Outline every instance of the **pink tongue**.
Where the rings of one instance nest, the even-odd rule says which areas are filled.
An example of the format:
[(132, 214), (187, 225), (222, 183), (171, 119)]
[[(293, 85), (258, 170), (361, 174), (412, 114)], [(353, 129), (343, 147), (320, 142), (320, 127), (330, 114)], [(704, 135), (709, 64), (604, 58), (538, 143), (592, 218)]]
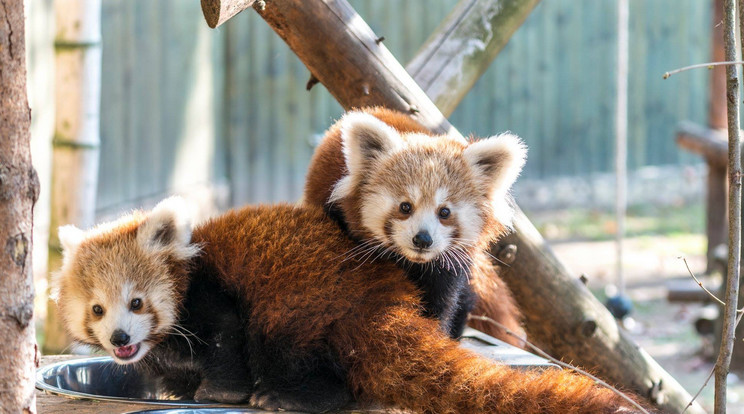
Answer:
[(137, 352), (138, 348), (138, 344), (134, 344), (136, 345), (131, 345), (119, 347), (115, 348), (114, 352), (117, 357), (122, 358), (128, 358), (132, 356)]

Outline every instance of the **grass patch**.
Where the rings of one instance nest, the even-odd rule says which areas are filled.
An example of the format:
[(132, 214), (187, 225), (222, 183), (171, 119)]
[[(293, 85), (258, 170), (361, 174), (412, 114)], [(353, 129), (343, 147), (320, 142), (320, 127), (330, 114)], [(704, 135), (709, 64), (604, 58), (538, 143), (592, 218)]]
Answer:
[[(546, 238), (554, 240), (608, 240), (614, 238), (617, 227), (614, 212), (595, 209), (582, 209), (578, 208), (558, 211), (527, 213), (535, 226)], [(702, 202), (689, 205), (660, 207), (650, 205), (628, 207), (626, 219), (626, 237), (634, 237), (648, 235), (665, 235), (672, 236), (704, 233), (705, 223), (705, 212)]]

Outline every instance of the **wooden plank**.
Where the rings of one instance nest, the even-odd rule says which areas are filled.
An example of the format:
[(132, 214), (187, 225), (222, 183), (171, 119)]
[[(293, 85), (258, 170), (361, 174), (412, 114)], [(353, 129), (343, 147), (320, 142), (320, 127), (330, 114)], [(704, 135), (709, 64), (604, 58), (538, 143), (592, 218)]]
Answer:
[(134, 170), (136, 187), (134, 195), (137, 199), (147, 194), (155, 194), (163, 190), (164, 175), (161, 171), (162, 161), (160, 146), (163, 141), (160, 137), (161, 107), (159, 98), (161, 85), (159, 77), (161, 73), (161, 56), (165, 51), (162, 47), (163, 40), (159, 30), (161, 19), (159, 13), (158, 2), (135, 0), (135, 16), (133, 29), (136, 34), (132, 38), (132, 53), (137, 64), (131, 73), (132, 81), (130, 88), (132, 94), (130, 103), (134, 116), (132, 122), (132, 147), (135, 164), (127, 166), (129, 170)]
[(702, 289), (695, 282), (690, 279), (681, 280), (671, 281), (667, 283), (667, 300), (670, 302), (678, 302), (687, 303), (691, 302), (696, 303), (703, 303), (711, 301), (709, 294)]
[(728, 149), (728, 145), (727, 134), (725, 130), (715, 130), (701, 126), (695, 123), (687, 121), (682, 121), (677, 128), (677, 136), (676, 141), (679, 146), (692, 152), (703, 156), (709, 164), (719, 167), (726, 168)]
[[(95, 204), (99, 172), (101, 63), (101, 2), (97, 0), (60, 1), (55, 3), (56, 26), (55, 45), (55, 126), (52, 145), (51, 198), (47, 269), (58, 269), (62, 263), (61, 247), (57, 232), (59, 225), (73, 224), (83, 228), (91, 227), (95, 222)], [(70, 339), (59, 322), (56, 307), (50, 300), (48, 308), (43, 348), (50, 352), (60, 352), (69, 345)]]
[(126, 176), (121, 171), (127, 163), (125, 158), (126, 150), (126, 94), (129, 86), (124, 75), (125, 65), (123, 61), (126, 51), (126, 45), (128, 37), (125, 33), (125, 22), (128, 0), (112, 0), (102, 2), (102, 41), (103, 39), (101, 106), (101, 145), (99, 169), (99, 189), (96, 202), (97, 208), (108, 208), (121, 202), (122, 195), (126, 193)]
[(708, 169), (706, 203), (706, 235), (707, 243), (706, 254), (707, 260), (706, 273), (710, 273), (716, 271), (716, 248), (720, 245), (728, 245), (728, 211), (727, 207), (728, 193), (728, 183), (727, 168), (721, 166), (709, 164)]
[(228, 177), (231, 188), (231, 205), (238, 205), (245, 204), (250, 200), (249, 191), (249, 184), (251, 177), (247, 160), (248, 147), (251, 140), (248, 126), (251, 122), (251, 115), (246, 100), (255, 96), (252, 92), (253, 83), (250, 77), (254, 72), (250, 71), (251, 54), (252, 48), (248, 47), (246, 34), (248, 27), (244, 18), (233, 20), (222, 28), (225, 32), (225, 85), (224, 89), (225, 109), (225, 135), (228, 164)]

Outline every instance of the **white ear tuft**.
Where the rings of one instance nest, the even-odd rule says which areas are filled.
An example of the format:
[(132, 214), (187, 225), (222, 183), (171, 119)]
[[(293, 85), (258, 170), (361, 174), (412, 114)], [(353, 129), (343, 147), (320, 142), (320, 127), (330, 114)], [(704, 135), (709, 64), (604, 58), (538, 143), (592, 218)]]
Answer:
[(193, 206), (180, 197), (170, 197), (160, 202), (151, 212), (137, 231), (137, 241), (145, 250), (156, 251), (168, 251), (179, 259), (187, 259), (198, 252), (198, 247), (190, 244), (192, 227)]
[(480, 140), (469, 145), (463, 153), (468, 162), (487, 182), (495, 218), (505, 226), (510, 227), (514, 210), (513, 201), (510, 196), (509, 191), (519, 175), (526, 161), (527, 148), (518, 136), (508, 133)]
[(353, 182), (351, 176), (347, 175), (338, 180), (333, 187), (332, 192), (328, 200), (331, 203), (336, 202), (348, 196), (353, 190)]
[(347, 169), (352, 176), (361, 173), (370, 162), (385, 156), (404, 146), (404, 142), (397, 131), (382, 121), (372, 115), (362, 112), (349, 112), (341, 119), (341, 134)]
[(66, 225), (58, 228), (58, 236), (65, 256), (73, 255), (74, 253), (85, 238), (85, 232), (73, 225)]
[(471, 166), (488, 181), (493, 195), (507, 193), (519, 175), (526, 160), (527, 149), (519, 137), (508, 133), (480, 140), (469, 145), (464, 152), (464, 156)]

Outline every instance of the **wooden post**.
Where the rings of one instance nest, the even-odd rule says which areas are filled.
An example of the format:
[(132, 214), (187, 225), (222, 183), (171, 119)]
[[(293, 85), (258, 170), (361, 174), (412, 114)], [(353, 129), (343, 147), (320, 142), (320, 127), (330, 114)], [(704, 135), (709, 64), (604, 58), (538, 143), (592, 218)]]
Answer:
[[(55, 82), (56, 106), (55, 129), (53, 140), (51, 197), (48, 270), (56, 270), (61, 267), (62, 259), (57, 230), (60, 225), (74, 224), (85, 229), (94, 225), (98, 169), (101, 60), (100, 0), (55, 0), (56, 27), (55, 46)], [(67, 348), (70, 342), (58, 317), (56, 305), (49, 301), (45, 329), (44, 353), (58, 353)]]
[(406, 67), (408, 72), (445, 116), (449, 116), (507, 43), (514, 33), (523, 23), (540, 0), (460, 0), (453, 9), (429, 38)]
[[(671, 412), (680, 412), (692, 397), (651, 358), (619, 330), (612, 316), (574, 276), (570, 274), (555, 256), (526, 217), (518, 211), (515, 223), (516, 232), (493, 248), (495, 253), (507, 250), (517, 252), (510, 269), (502, 274), (512, 291), (518, 292), (518, 298), (527, 319), (528, 334), (559, 358), (593, 369), (610, 381), (649, 397), (654, 403)], [(263, 7), (253, 7), (289, 45), (314, 75), (346, 109), (372, 105), (382, 105), (406, 112), (433, 131), (456, 133), (449, 123), (347, 2), (342, 0), (272, 0)], [(695, 403), (688, 413), (703, 413), (702, 408)], [(551, 285), (561, 290), (550, 290)]]
[(34, 374), (38, 361), (33, 314), (34, 290), (32, 270), (32, 210), (39, 193), (38, 178), (31, 162), (30, 141), (30, 126), (31, 114), (27, 99), (24, 6), (22, 1), (0, 0), (0, 88), (0, 153), (0, 244), (2, 253), (0, 257), (0, 411), (11, 413), (35, 413)]
[[(706, 206), (706, 234), (708, 243), (706, 252), (707, 262), (706, 273), (714, 271), (715, 259), (713, 255), (716, 246), (726, 243), (727, 225), (727, 212), (726, 205), (727, 193), (726, 164), (724, 156), (724, 162), (720, 164), (709, 164), (708, 170)], [(709, 104), (708, 122), (710, 129), (723, 131), (727, 128), (726, 107), (726, 68), (722, 66), (715, 66), (710, 72)], [(714, 8), (713, 13), (711, 47), (711, 61), (716, 62), (725, 60), (722, 22), (723, 18), (723, 0), (711, 0)]]
[(623, 269), (623, 241), (625, 234), (625, 222), (627, 206), (627, 141), (628, 119), (628, 90), (629, 30), (629, 5), (628, 0), (618, 0), (618, 44), (616, 84), (617, 85), (616, 116), (615, 122), (616, 130), (615, 172), (616, 184), (616, 221), (617, 225), (616, 232), (616, 282), (618, 289), (618, 295), (625, 296), (625, 279)]

